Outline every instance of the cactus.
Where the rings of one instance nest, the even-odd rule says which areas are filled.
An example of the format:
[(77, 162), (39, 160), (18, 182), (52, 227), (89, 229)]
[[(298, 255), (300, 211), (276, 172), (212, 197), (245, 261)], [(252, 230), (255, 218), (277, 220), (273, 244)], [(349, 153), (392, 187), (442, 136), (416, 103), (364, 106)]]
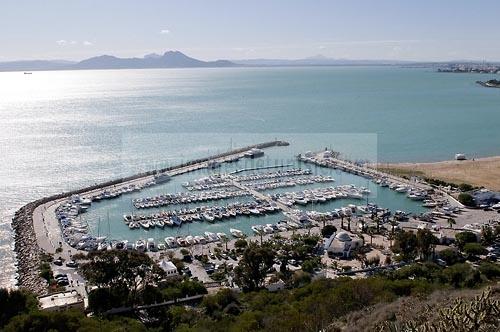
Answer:
[(460, 298), (456, 300), (454, 305), (450, 308), (441, 309), (438, 314), (438, 319), (433, 322), (427, 322), (423, 324), (419, 324), (414, 321), (402, 322), (385, 322), (379, 327), (379, 331), (398, 332), (446, 332), (450, 331), (465, 332), (498, 331), (500, 327), (500, 300), (491, 299), (491, 288), (487, 288), (484, 292), (470, 301), (466, 301)]

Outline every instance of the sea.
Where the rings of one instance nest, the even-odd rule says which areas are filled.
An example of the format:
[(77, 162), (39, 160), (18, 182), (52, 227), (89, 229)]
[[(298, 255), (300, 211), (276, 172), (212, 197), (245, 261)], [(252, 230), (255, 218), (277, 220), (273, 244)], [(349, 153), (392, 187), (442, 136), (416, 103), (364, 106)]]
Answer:
[[(30, 76), (20, 72), (0, 73), (0, 267), (0, 287), (15, 286), (16, 271), (10, 222), (15, 211), (26, 203), (45, 196), (146, 170), (173, 165), (194, 158), (215, 154), (246, 145), (277, 139), (287, 140), (291, 146), (267, 149), (263, 158), (225, 166), (224, 171), (253, 166), (287, 164), (307, 168), (311, 165), (298, 165), (295, 156), (300, 153), (330, 149), (340, 152), (346, 159), (389, 162), (450, 160), (457, 153), (464, 153), (469, 157), (500, 155), (500, 90), (481, 87), (474, 81), (493, 79), (496, 75), (440, 73), (428, 68), (370, 67), (299, 67), (295, 68), (233, 68), (67, 71), (33, 72)], [(94, 204), (88, 213), (83, 215), (93, 232), (120, 239), (153, 238), (160, 239), (171, 234), (202, 233), (206, 231), (227, 231), (228, 224), (198, 225), (194, 223), (178, 230), (131, 231), (124, 227), (121, 216), (131, 209), (131, 196), (124, 196), (116, 200)], [(335, 185), (352, 183), (372, 190), (368, 200), (390, 208), (419, 212), (423, 208), (401, 196), (350, 174), (313, 167), (316, 174), (329, 174), (336, 179)], [(133, 195), (142, 196), (183, 190), (180, 184), (221, 170), (213, 170), (186, 174), (168, 183)], [(248, 232), (251, 224), (273, 222), (276, 217), (234, 220), (231, 225)], [(327, 211), (348, 201), (309, 208)], [(286, 188), (291, 192), (305, 188)]]

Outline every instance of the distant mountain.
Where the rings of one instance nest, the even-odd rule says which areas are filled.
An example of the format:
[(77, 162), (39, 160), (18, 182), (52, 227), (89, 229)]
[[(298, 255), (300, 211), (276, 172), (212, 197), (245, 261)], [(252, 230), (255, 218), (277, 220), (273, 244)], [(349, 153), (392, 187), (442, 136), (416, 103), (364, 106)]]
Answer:
[(27, 71), (46, 70), (103, 69), (132, 69), (155, 68), (181, 68), (204, 67), (232, 67), (237, 65), (227, 60), (207, 61), (203, 61), (189, 57), (178, 51), (168, 51), (162, 55), (154, 54), (149, 54), (141, 58), (120, 58), (108, 55), (104, 55), (91, 58), (79, 62), (57, 61), (20, 61), (0, 63), (0, 71)]
[(229, 61), (224, 60), (210, 61), (203, 61), (189, 57), (178, 51), (168, 51), (161, 56), (156, 54), (149, 54), (142, 58), (122, 58), (106, 55), (91, 58), (82, 61), (72, 66), (73, 69), (125, 69), (148, 68), (175, 68), (198, 67), (228, 67), (235, 66), (235, 64)]
[(256, 59), (236, 60), (232, 60), (233, 63), (248, 66), (320, 66), (361, 65), (397, 65), (413, 63), (408, 61), (388, 60), (361, 60), (339, 59), (329, 58), (322, 55), (316, 55), (308, 58), (291, 60), (289, 59)]

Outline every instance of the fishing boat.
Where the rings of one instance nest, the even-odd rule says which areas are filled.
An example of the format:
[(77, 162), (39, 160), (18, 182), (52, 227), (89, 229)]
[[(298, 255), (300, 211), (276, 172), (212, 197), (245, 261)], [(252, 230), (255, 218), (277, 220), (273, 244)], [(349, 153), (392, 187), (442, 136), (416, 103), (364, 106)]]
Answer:
[(205, 244), (206, 242), (206, 238), (202, 236), (198, 236), (200, 235), (194, 237), (194, 238), (197, 243), (201, 244)]
[(227, 235), (225, 234), (227, 233), (219, 232), (215, 234), (217, 235), (217, 237), (221, 240), (228, 239)]
[(230, 232), (234, 237), (239, 238), (243, 238), (245, 236), (243, 232), (240, 230), (232, 228), (230, 228)]
[(192, 245), (196, 244), (196, 242), (193, 236), (189, 235), (190, 236), (186, 236), (185, 241), (188, 245)]
[(263, 228), (262, 225), (253, 225), (255, 226), (251, 226), (252, 231), (257, 234), (261, 234), (263, 232)]
[(148, 238), (147, 243), (147, 250), (152, 252), (156, 252), (157, 250), (157, 246), (156, 248), (155, 242), (153, 238)]
[(179, 247), (180, 246), (182, 247), (186, 246), (187, 243), (184, 238), (180, 237), (178, 237), (177, 236), (176, 241)]
[(208, 222), (213, 222), (215, 218), (213, 217), (215, 216), (210, 213), (206, 212), (202, 214), (203, 219)]
[(166, 244), (169, 248), (173, 248), (177, 247), (177, 243), (175, 238), (173, 237), (167, 237), (164, 239)]
[(135, 242), (135, 248), (137, 251), (141, 251), (141, 252), (145, 251), (146, 247), (145, 241), (141, 239), (140, 239)]
[(274, 232), (274, 229), (271, 224), (266, 224), (262, 229), (265, 233), (269, 234)]
[(211, 232), (205, 232), (204, 234), (207, 239), (208, 242), (214, 242), (219, 240), (216, 234)]
[(145, 229), (149, 229), (150, 227), (150, 222), (147, 220), (142, 220), (140, 221), (139, 222), (140, 226), (144, 228)]
[(406, 186), (397, 186), (399, 187), (395, 188), (395, 191), (399, 193), (404, 193), (408, 191), (410, 189)]

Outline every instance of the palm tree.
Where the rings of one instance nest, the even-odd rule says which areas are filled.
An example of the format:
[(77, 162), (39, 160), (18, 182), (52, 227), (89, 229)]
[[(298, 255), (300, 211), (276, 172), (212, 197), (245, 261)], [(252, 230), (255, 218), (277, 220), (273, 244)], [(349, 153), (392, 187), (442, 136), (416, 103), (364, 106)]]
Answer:
[(374, 220), (376, 223), (377, 229), (377, 233), (380, 234), (380, 219), (377, 215)]
[(391, 232), (392, 236), (394, 236), (395, 228), (398, 224), (398, 222), (397, 221), (393, 219), (393, 221), (392, 219), (390, 223), (391, 225)]
[(367, 230), (367, 232), (370, 237), (370, 245), (371, 247), (373, 243), (373, 239), (374, 231), (372, 227), (369, 227)]
[(455, 219), (450, 217), (450, 218), (447, 219), (447, 224), (448, 222), (449, 227), (453, 229), (453, 224), (454, 226), (456, 224), (456, 220)]
[(359, 220), (361, 224), (361, 232), (365, 231), (365, 221), (363, 217), (362, 216)]

